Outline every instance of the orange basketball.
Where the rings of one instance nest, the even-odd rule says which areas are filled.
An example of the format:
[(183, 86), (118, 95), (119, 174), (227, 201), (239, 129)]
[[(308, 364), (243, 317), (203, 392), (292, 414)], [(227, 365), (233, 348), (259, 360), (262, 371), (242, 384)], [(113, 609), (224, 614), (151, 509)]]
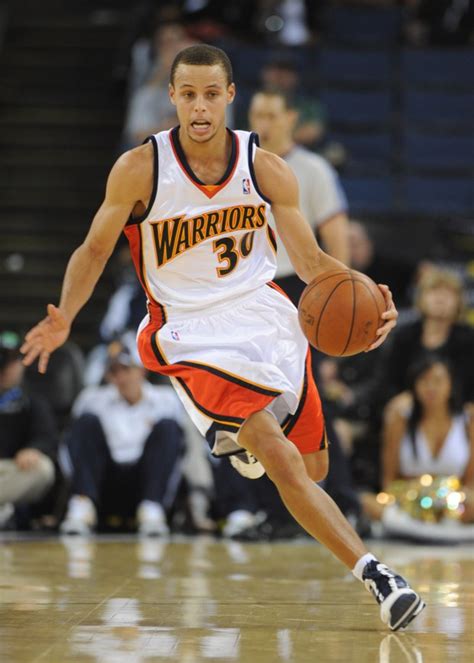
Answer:
[(319, 350), (331, 356), (349, 356), (365, 351), (376, 339), (376, 331), (383, 323), (381, 316), (386, 307), (384, 298), (378, 286), (367, 276), (354, 270), (341, 270), (326, 271), (308, 284), (301, 296), (298, 307), (300, 325), (310, 344)]

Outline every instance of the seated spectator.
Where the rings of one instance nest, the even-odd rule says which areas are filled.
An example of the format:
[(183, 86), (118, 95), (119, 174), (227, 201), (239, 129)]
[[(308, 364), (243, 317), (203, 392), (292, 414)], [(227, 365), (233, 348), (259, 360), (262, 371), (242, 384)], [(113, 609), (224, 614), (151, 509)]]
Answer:
[(425, 46), (429, 45), (442, 46), (463, 46), (469, 44), (474, 33), (474, 3), (470, 0), (411, 0), (408, 4), (409, 14), (405, 32), (408, 43), (413, 46)]
[(27, 392), (22, 384), (24, 371), (19, 350), (20, 338), (15, 332), (5, 331), (0, 334), (0, 528), (12, 518), (16, 506), (38, 502), (53, 484), (55, 477), (54, 462), (57, 450), (57, 432), (53, 413), (47, 402)]
[[(401, 405), (389, 408), (386, 414), (383, 433), (382, 480), (383, 493), (377, 496), (367, 493), (363, 495), (363, 504), (368, 514), (375, 519), (382, 519), (389, 532), (434, 539), (451, 536), (462, 538), (467, 534), (474, 539), (474, 527), (467, 530), (452, 527), (454, 515), (457, 523), (474, 523), (474, 508), (472, 503), (474, 484), (474, 419), (468, 410), (463, 411), (457, 396), (455, 384), (456, 377), (449, 363), (442, 357), (433, 355), (424, 357), (410, 368), (409, 388), (412, 404), (408, 409)], [(467, 497), (463, 503), (462, 494)]]
[(183, 449), (183, 412), (178, 399), (171, 387), (150, 385), (145, 379), (145, 372), (134, 346), (116, 342), (110, 345), (107, 372), (108, 385), (87, 388), (80, 394), (73, 408), (74, 420), (66, 443), (72, 466), (72, 494), (61, 531), (68, 534), (87, 534), (98, 525), (98, 516), (109, 513), (131, 515), (136, 511), (139, 533), (146, 535), (162, 535), (168, 532), (166, 511), (174, 497), (180, 476), (180, 460)]
[[(347, 264), (349, 260), (349, 243), (347, 237), (347, 201), (337, 174), (325, 159), (295, 144), (293, 137), (294, 129), (298, 119), (298, 112), (293, 99), (279, 91), (258, 91), (252, 97), (249, 110), (250, 129), (258, 133), (261, 147), (280, 156), (290, 165), (298, 180), (300, 197), (300, 205), (304, 216), (313, 229), (325, 249), (330, 255)], [(278, 267), (277, 271), (278, 283), (292, 299), (295, 304), (298, 300), (305, 284), (297, 277), (285, 248), (277, 234), (278, 254)], [(275, 230), (274, 220), (269, 220)]]
[(326, 132), (327, 119), (326, 110), (313, 95), (309, 96), (303, 93), (301, 79), (297, 67), (291, 60), (282, 58), (273, 60), (264, 66), (261, 73), (262, 89), (268, 91), (281, 91), (294, 100), (295, 107), (298, 113), (298, 118), (293, 135), (295, 142), (309, 148), (313, 148), (322, 142)]
[(280, 44), (287, 46), (302, 46), (306, 44), (310, 41), (311, 35), (308, 24), (307, 9), (306, 4), (310, 5), (315, 3), (307, 3), (303, 0), (281, 0), (271, 3), (262, 3), (262, 9), (267, 8), (266, 12), (262, 11), (262, 17), (265, 26), (273, 38)]
[(24, 383), (29, 393), (38, 395), (47, 400), (52, 409), (60, 433), (64, 430), (69, 421), (72, 407), (75, 400), (84, 385), (83, 379), (84, 375), (84, 357), (80, 347), (73, 342), (69, 340), (53, 354), (48, 365), (48, 370), (46, 374), (39, 374), (36, 365), (28, 367), (25, 372)]
[(351, 220), (349, 224), (349, 235), (350, 263), (352, 268), (367, 274), (377, 283), (385, 283), (390, 285), (394, 300), (399, 310), (411, 306), (411, 291), (415, 274), (415, 265), (408, 262), (400, 256), (381, 255), (372, 239), (366, 226), (359, 221)]
[(99, 326), (100, 342), (90, 352), (87, 356), (83, 378), (85, 385), (100, 384), (104, 377), (108, 346), (112, 342), (127, 333), (134, 336), (139, 325), (146, 314), (146, 297), (136, 275), (128, 246), (123, 246), (117, 251), (113, 269), (115, 288), (107, 304), (107, 308)]
[(450, 361), (458, 378), (463, 402), (474, 401), (474, 370), (472, 362), (466, 359), (474, 356), (474, 330), (461, 322), (463, 310), (463, 290), (462, 283), (456, 275), (446, 270), (431, 268), (424, 273), (419, 282), (416, 303), (420, 316), (418, 320), (401, 326), (395, 331), (380, 364), (377, 389), (383, 389), (387, 398), (400, 393), (407, 387), (407, 367), (420, 357), (434, 352)]
[(474, 401), (474, 371), (471, 363), (465, 358), (474, 356), (474, 330), (460, 322), (463, 305), (463, 293), (462, 284), (456, 276), (450, 272), (432, 267), (425, 270), (419, 282), (416, 300), (416, 306), (419, 316), (413, 321), (398, 325), (386, 347), (379, 353), (362, 354), (340, 360), (326, 359), (321, 364), (319, 386), (324, 397), (331, 403), (336, 419), (336, 427), (345, 447), (350, 449), (354, 446), (353, 470), (356, 466), (357, 483), (374, 487), (378, 484), (378, 441), (381, 422), (380, 416), (386, 404), (393, 398), (391, 405), (410, 407), (411, 397), (406, 391), (408, 384), (408, 367), (423, 356), (435, 353), (450, 361), (457, 375), (463, 402)]
[(177, 124), (177, 118), (174, 106), (171, 103), (168, 92), (169, 74), (172, 62), (179, 51), (192, 44), (181, 24), (177, 23), (164, 23), (158, 27), (154, 40), (154, 61), (146, 81), (132, 91), (126, 117), (124, 131), (124, 149), (128, 149), (142, 143), (147, 136), (168, 129)]

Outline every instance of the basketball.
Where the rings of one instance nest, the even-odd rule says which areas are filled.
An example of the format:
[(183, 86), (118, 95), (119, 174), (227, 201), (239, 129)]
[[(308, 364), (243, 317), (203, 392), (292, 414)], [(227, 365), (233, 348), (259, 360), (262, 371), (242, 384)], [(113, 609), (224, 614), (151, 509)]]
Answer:
[(326, 271), (308, 284), (301, 296), (298, 307), (300, 325), (310, 344), (326, 354), (333, 356), (350, 356), (366, 350), (376, 339), (376, 331), (383, 323), (381, 316), (386, 309), (384, 297), (377, 285), (367, 276), (354, 270), (341, 270)]

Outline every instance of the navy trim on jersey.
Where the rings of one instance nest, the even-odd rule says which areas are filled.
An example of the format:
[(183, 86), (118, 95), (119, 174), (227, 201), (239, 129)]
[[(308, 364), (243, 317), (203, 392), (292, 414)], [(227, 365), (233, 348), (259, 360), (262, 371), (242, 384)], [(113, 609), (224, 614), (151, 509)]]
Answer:
[(259, 148), (259, 137), (255, 132), (251, 132), (249, 139), (248, 148), (248, 162), (249, 170), (254, 187), (259, 196), (266, 202), (271, 205), (271, 200), (263, 194), (259, 187), (256, 177), (253, 161), (253, 146), (255, 145)]
[(229, 432), (236, 433), (236, 429), (230, 426), (214, 422), (210, 427), (206, 433), (205, 437), (210, 447), (212, 456), (216, 458), (220, 458), (229, 457), (238, 453), (241, 453), (245, 451), (245, 449), (241, 447), (237, 448), (235, 451), (227, 452), (220, 454), (216, 454), (212, 452), (215, 442), (217, 432), (221, 431), (225, 431)]
[(179, 125), (171, 130), (170, 136), (181, 165), (193, 181), (200, 186), (219, 186), (226, 182), (234, 168), (237, 155), (237, 145), (236, 136), (233, 131), (227, 129), (231, 136), (232, 141), (230, 158), (225, 172), (217, 183), (210, 185), (205, 183), (199, 179), (191, 168), (186, 158), (186, 156), (179, 140)]
[(216, 425), (222, 425), (222, 421), (224, 426), (229, 426), (229, 429), (235, 431), (243, 424), (245, 420), (239, 417), (233, 417), (212, 412), (200, 404), (196, 399), (183, 378), (175, 378), (184, 390), (197, 409), (205, 415), (215, 421)]
[(137, 217), (130, 216), (126, 225), (132, 225), (139, 224), (147, 218), (154, 204), (157, 192), (158, 186), (159, 165), (157, 140), (155, 136), (152, 135), (147, 137), (143, 143), (144, 144), (151, 141), (153, 148), (153, 187), (150, 199), (147, 207), (144, 213)]
[(287, 437), (296, 424), (303, 409), (306, 400), (308, 388), (308, 378), (306, 366), (305, 365), (304, 381), (303, 390), (301, 398), (299, 403), (297, 409), (294, 414), (289, 414), (282, 423), (281, 427), (284, 433)]
[[(207, 409), (198, 402), (184, 380), (181, 378), (177, 377), (175, 378), (184, 390), (198, 410), (219, 424), (220, 421), (232, 428), (229, 429), (235, 431), (235, 427), (239, 428), (243, 424), (244, 420), (243, 418), (230, 416), (212, 412)], [(168, 363), (161, 353), (155, 337), (155, 332), (151, 336), (151, 347), (159, 364), (163, 366), (168, 366)], [(182, 365), (182, 361), (175, 364), (178, 366)]]
[(268, 226), (267, 224), (267, 235), (270, 242), (274, 250), (275, 254), (276, 254), (278, 250), (276, 236), (275, 238), (275, 233), (269, 224)]
[(251, 383), (230, 374), (215, 367), (203, 364), (185, 360), (185, 361), (176, 362), (179, 366), (187, 366), (206, 371), (223, 379), (261, 394), (274, 397), (279, 397), (282, 393), (282, 391), (264, 387)]
[(169, 365), (168, 364), (168, 363), (162, 354), (156, 341), (155, 334), (156, 332), (151, 335), (151, 343), (152, 349), (160, 365), (165, 366)]

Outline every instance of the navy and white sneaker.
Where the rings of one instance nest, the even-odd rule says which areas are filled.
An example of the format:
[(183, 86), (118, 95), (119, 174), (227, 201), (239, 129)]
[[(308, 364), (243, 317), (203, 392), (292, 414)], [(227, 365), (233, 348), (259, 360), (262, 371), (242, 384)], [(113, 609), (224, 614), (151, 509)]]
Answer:
[(386, 566), (376, 560), (372, 560), (365, 566), (362, 576), (366, 589), (374, 595), (381, 608), (381, 619), (393, 631), (406, 627), (425, 607), (425, 603), (415, 591), (411, 589), (404, 578), (396, 574)]
[(244, 451), (230, 455), (229, 458), (231, 464), (243, 477), (250, 479), (257, 479), (265, 474), (265, 470), (261, 463), (250, 453), (245, 450)]

